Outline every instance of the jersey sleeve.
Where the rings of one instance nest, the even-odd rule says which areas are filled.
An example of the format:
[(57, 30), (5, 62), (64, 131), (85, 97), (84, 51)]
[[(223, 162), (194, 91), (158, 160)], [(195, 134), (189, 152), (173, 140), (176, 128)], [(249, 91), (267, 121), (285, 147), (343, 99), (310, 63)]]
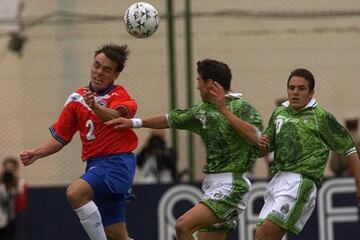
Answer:
[(269, 139), (269, 147), (268, 152), (270, 152), (274, 151), (275, 135), (276, 130), (275, 117), (276, 116), (275, 111), (274, 111), (271, 116), (269, 120), (268, 125), (266, 129), (263, 133), (263, 135), (267, 135)]
[(263, 129), (262, 117), (261, 116), (257, 110), (247, 102), (245, 100), (239, 107), (239, 109), (235, 112), (234, 112), (238, 117), (247, 122), (251, 124), (255, 127), (260, 131), (264, 130)]
[(121, 116), (128, 118), (131, 118), (135, 116), (137, 110), (137, 106), (136, 102), (132, 99), (131, 100), (125, 101), (122, 102), (115, 107), (115, 109), (121, 112)]
[(74, 111), (75, 104), (69, 103), (67, 103), (64, 108), (62, 112), (56, 122), (49, 127), (50, 131), (53, 137), (58, 141), (64, 145), (65, 145), (71, 141), (74, 134), (75, 134), (78, 129), (77, 128), (77, 124), (76, 115)]
[(180, 109), (175, 109), (171, 110), (168, 116), (169, 124), (171, 128), (186, 130), (188, 130), (192, 131), (196, 133), (198, 132), (200, 126), (201, 116), (201, 112), (200, 112), (196, 114), (195, 113), (194, 107), (191, 108), (182, 110)]
[(351, 136), (348, 132), (335, 118), (331, 113), (325, 112), (323, 116), (323, 120), (324, 124), (321, 125), (320, 133), (322, 140), (330, 149), (338, 154), (345, 156), (354, 152), (356, 152), (355, 144)]
[(119, 88), (114, 95), (112, 95), (108, 104), (109, 108), (118, 110), (121, 114), (121, 116), (128, 118), (131, 118), (135, 116), (137, 109), (137, 104), (135, 100), (131, 98), (129, 94), (126, 92), (124, 88), (120, 87)]

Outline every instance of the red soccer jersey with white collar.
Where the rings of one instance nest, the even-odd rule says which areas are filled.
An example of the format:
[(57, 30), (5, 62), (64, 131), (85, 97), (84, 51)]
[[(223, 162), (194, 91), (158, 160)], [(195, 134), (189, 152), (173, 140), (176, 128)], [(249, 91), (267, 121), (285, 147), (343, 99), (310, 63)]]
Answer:
[[(81, 88), (69, 96), (64, 106), (64, 108), (56, 123), (53, 124), (50, 128), (52, 136), (61, 143), (65, 145), (71, 141), (74, 134), (79, 131), (80, 137), (82, 144), (82, 160), (85, 161), (91, 157), (108, 155), (120, 153), (131, 152), (137, 147), (138, 139), (135, 133), (132, 129), (124, 130), (117, 130), (110, 126), (105, 125), (89, 107), (85, 102), (82, 95), (87, 88)], [(95, 94), (96, 102), (107, 108), (116, 109), (126, 114), (129, 118), (134, 117), (137, 109), (137, 104), (130, 96), (122, 86), (117, 85), (113, 85), (100, 94)]]

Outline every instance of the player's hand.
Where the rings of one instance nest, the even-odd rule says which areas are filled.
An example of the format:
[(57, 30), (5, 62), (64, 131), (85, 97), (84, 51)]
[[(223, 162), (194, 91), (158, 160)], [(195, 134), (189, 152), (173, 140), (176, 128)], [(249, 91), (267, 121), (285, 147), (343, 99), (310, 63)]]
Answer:
[(260, 137), (257, 142), (258, 147), (263, 150), (267, 150), (269, 143), (269, 139), (267, 135), (264, 135)]
[(35, 150), (25, 150), (19, 153), (21, 154), (19, 156), (20, 160), (24, 166), (27, 166), (31, 164), (37, 159), (38, 159), (35, 154)]
[(95, 108), (97, 104), (93, 92), (88, 89), (86, 89), (83, 94), (83, 97), (85, 102), (91, 109)]
[(209, 82), (211, 89), (210, 87), (210, 91), (209, 91), (212, 96), (215, 103), (220, 111), (222, 110), (220, 109), (226, 108), (225, 96), (225, 92), (223, 88), (218, 82), (212, 80), (208, 80), (211, 82)]
[(129, 129), (133, 127), (131, 119), (123, 118), (124, 117), (119, 117), (105, 122), (105, 124), (110, 126), (114, 126), (115, 129)]
[(264, 135), (260, 137), (257, 141), (257, 146), (259, 147), (260, 151), (259, 155), (257, 156), (260, 157), (264, 157), (268, 152), (269, 139), (268, 136)]

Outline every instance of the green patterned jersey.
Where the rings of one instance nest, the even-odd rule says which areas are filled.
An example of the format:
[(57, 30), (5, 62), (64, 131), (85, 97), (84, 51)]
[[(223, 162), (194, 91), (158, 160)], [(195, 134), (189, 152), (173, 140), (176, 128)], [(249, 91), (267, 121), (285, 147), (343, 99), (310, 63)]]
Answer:
[(288, 102), (274, 110), (265, 133), (270, 138), (269, 151), (274, 151), (274, 162), (270, 169), (272, 175), (279, 171), (285, 171), (298, 173), (313, 180), (319, 188), (322, 182), (324, 171), (330, 150), (345, 156), (354, 153), (356, 150), (354, 144), (350, 135), (347, 131), (332, 115), (322, 108), (318, 106), (316, 100), (312, 99), (305, 108), (295, 111), (288, 107)]
[[(258, 150), (256, 146), (249, 143), (235, 131), (225, 117), (217, 111), (215, 103), (201, 102), (200, 103), (186, 110), (174, 109), (168, 115), (169, 124), (171, 128), (189, 130), (199, 135), (204, 141), (206, 148), (206, 163), (203, 168), (203, 173), (238, 172), (246, 172), (252, 165), (257, 158)], [(228, 94), (226, 100), (227, 108), (241, 119), (252, 124), (260, 131), (262, 130), (262, 120), (260, 114), (246, 101), (242, 98), (240, 94)]]

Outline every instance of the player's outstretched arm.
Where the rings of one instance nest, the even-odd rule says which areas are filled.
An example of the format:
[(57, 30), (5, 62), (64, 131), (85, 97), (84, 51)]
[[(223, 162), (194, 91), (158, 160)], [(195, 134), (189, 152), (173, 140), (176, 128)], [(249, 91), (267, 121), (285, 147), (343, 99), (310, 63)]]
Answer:
[(355, 179), (355, 181), (357, 189), (357, 200), (360, 206), (360, 163), (359, 156), (357, 152), (354, 152), (346, 157), (348, 164), (350, 170)]
[(65, 146), (53, 138), (50, 138), (45, 144), (38, 148), (29, 150), (25, 150), (21, 152), (20, 153), (19, 157), (24, 166), (27, 166), (31, 164), (38, 159), (55, 153), (61, 150), (61, 149)]
[(167, 119), (166, 115), (159, 115), (157, 116), (151, 117), (140, 119), (142, 118), (133, 118), (129, 119), (123, 118), (122, 117), (118, 118), (105, 122), (106, 125), (113, 125), (115, 129), (122, 129), (137, 128), (141, 128), (141, 127), (158, 129), (169, 128), (168, 120)]
[(132, 121), (132, 119), (122, 118), (124, 117), (120, 117), (107, 121), (104, 123), (105, 125), (114, 126), (115, 129), (126, 129), (133, 128)]

